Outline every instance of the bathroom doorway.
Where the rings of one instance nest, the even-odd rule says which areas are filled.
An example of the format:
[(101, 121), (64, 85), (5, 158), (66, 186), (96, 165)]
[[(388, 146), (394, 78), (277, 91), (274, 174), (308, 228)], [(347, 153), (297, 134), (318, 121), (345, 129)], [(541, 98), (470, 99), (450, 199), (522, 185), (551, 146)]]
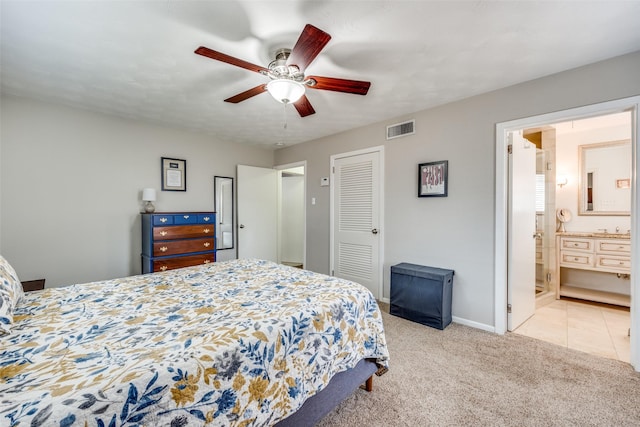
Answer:
[[(611, 141), (631, 141), (631, 112), (623, 112), (552, 124), (536, 128), (523, 130), (523, 135), (537, 147), (536, 175), (536, 309), (534, 314), (513, 332), (581, 351), (627, 362), (631, 361), (628, 332), (630, 327), (629, 299), (630, 295), (630, 276), (619, 271), (599, 272), (597, 256), (590, 259), (593, 263), (585, 268), (567, 268), (566, 263), (556, 263), (556, 255), (566, 252), (556, 250), (558, 230), (565, 230), (566, 236), (578, 236), (577, 243), (612, 244), (619, 242), (627, 248), (631, 225), (629, 213), (631, 195), (630, 188), (616, 188), (614, 178), (609, 185), (602, 185), (598, 200), (593, 199), (593, 179), (581, 176), (579, 146), (590, 151), (597, 149), (598, 163), (590, 162), (590, 175), (597, 173), (603, 177), (609, 171), (622, 180), (630, 176), (631, 155), (630, 144), (618, 144)], [(580, 189), (588, 183), (590, 199), (585, 201), (586, 214), (579, 212)], [(624, 199), (622, 208), (627, 214), (613, 210), (615, 197)], [(582, 239), (589, 232), (597, 232), (604, 236), (604, 240)], [(625, 253), (616, 253), (612, 258), (621, 262), (631, 261)], [(580, 298), (567, 300), (567, 296)]]
[[(507, 143), (507, 134), (514, 131), (538, 127), (542, 127), (557, 123), (575, 121), (586, 118), (628, 111), (632, 116), (632, 122), (634, 127), (631, 137), (632, 154), (633, 158), (630, 185), (630, 191), (632, 195), (632, 202), (630, 212), (630, 224), (637, 224), (637, 214), (640, 206), (636, 180), (636, 170), (640, 155), (638, 154), (636, 137), (637, 133), (638, 111), (640, 104), (640, 96), (583, 107), (497, 124), (496, 131), (496, 253), (495, 276), (496, 285), (495, 320), (496, 332), (503, 333), (507, 330), (508, 273), (509, 266), (508, 249), (507, 245), (508, 239), (507, 214), (509, 185)], [(636, 370), (640, 370), (640, 343), (632, 332), (630, 339), (630, 362)], [(640, 281), (634, 273), (638, 271), (637, 263), (632, 263), (631, 268), (632, 272), (629, 279), (629, 288), (632, 294), (640, 294)], [(630, 301), (631, 308), (630, 313), (631, 331), (637, 330), (638, 320), (637, 315), (640, 304), (636, 299)], [(638, 240), (638, 231), (636, 226), (629, 226), (629, 238), (632, 243)], [(638, 255), (637, 245), (631, 243), (631, 259), (636, 259)], [(532, 255), (528, 262), (533, 262), (535, 255)], [(534, 284), (531, 291), (534, 292)], [(554, 183), (556, 189), (558, 184)]]

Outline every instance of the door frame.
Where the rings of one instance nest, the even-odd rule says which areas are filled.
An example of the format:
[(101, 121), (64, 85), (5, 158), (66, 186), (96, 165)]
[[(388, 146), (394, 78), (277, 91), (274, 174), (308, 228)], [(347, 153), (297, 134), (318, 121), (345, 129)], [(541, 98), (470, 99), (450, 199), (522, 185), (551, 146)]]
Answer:
[[(379, 208), (379, 223), (380, 225), (378, 233), (379, 239), (379, 248), (378, 252), (379, 260), (379, 269), (378, 273), (379, 281), (376, 298), (384, 302), (389, 302), (384, 297), (384, 277), (383, 273), (384, 269), (384, 243), (385, 229), (384, 212), (385, 200), (384, 196), (385, 178), (384, 166), (385, 162), (384, 155), (384, 146), (377, 146), (359, 150), (331, 155), (330, 160), (330, 171), (334, 171), (335, 163), (336, 159), (374, 153), (378, 153), (379, 157), (379, 195), (380, 199)], [(334, 202), (335, 190), (333, 175), (331, 172), (329, 205), (330, 219), (330, 242), (329, 240), (330, 249), (329, 268), (332, 276), (335, 264), (334, 242), (335, 210)]]
[(281, 261), (281, 231), (282, 226), (281, 222), (282, 196), (281, 191), (282, 171), (288, 169), (298, 167), (304, 167), (303, 184), (303, 231), (304, 229), (303, 238), (303, 268), (307, 267), (306, 258), (307, 260), (307, 208), (306, 204), (307, 196), (307, 160), (302, 161), (286, 164), (274, 166), (274, 169), (278, 170), (277, 181), (277, 208), (278, 212), (277, 223), (277, 234), (278, 238), (277, 247), (277, 252), (278, 262)]
[[(508, 192), (509, 178), (508, 173), (507, 134), (511, 131), (527, 128), (625, 111), (631, 111), (632, 115), (631, 149), (632, 153), (632, 175), (631, 212), (630, 217), (631, 225), (631, 260), (639, 260), (640, 252), (637, 246), (640, 241), (640, 227), (638, 223), (640, 212), (640, 191), (637, 173), (640, 162), (640, 153), (637, 142), (640, 119), (640, 96), (626, 98), (558, 111), (496, 124), (495, 188), (495, 232), (494, 297), (494, 325), (496, 333), (505, 334), (507, 325), (507, 270), (508, 266), (507, 249), (508, 233), (507, 235)], [(631, 303), (630, 311), (632, 331), (640, 331), (640, 262), (632, 262), (630, 283)], [(637, 333), (632, 333), (630, 339), (630, 362), (636, 371), (640, 371), (640, 341)]]

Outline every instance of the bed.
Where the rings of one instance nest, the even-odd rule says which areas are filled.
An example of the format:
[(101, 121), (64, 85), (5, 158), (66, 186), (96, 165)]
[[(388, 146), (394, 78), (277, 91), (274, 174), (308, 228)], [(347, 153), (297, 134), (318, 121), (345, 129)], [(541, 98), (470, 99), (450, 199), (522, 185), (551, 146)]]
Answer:
[(42, 290), (25, 294), (14, 308), (10, 326), (0, 338), (0, 425), (112, 426), (119, 425), (173, 426), (228, 425), (237, 426), (312, 425), (374, 372), (384, 372), (389, 364), (381, 314), (374, 298), (361, 284), (260, 260), (236, 260), (145, 275)]

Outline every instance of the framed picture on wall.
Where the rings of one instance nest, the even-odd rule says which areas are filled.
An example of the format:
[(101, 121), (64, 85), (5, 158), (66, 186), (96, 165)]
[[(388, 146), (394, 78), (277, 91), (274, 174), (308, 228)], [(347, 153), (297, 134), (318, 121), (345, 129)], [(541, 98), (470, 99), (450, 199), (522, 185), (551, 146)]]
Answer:
[(162, 157), (161, 160), (162, 184), (162, 191), (186, 191), (186, 160)]
[(448, 197), (448, 160), (433, 162), (419, 164), (418, 169), (418, 197)]

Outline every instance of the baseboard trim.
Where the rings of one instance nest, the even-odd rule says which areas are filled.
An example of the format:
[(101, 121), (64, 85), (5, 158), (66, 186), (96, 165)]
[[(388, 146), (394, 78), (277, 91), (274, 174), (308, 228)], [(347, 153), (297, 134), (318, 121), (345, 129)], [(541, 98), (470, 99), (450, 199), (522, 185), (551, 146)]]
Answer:
[(471, 327), (489, 332), (495, 333), (496, 331), (495, 327), (491, 325), (484, 324), (466, 319), (461, 318), (454, 316), (452, 316), (452, 320), (455, 324), (456, 323)]

